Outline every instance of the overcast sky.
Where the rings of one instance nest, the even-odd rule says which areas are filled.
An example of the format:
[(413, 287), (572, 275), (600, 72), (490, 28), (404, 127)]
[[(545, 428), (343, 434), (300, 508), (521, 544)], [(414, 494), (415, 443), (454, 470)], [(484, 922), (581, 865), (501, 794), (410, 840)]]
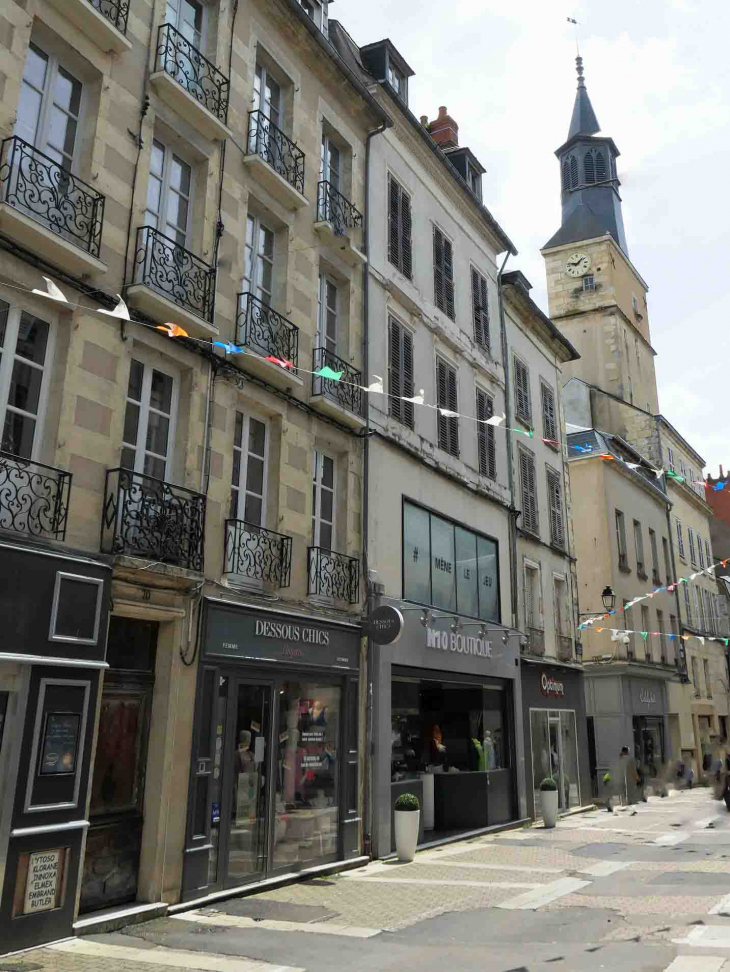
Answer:
[(578, 20), (587, 87), (603, 133), (614, 138), (621, 153), (618, 163), (629, 256), (651, 289), (648, 298), (652, 344), (657, 352), (660, 410), (702, 456), (714, 476), (719, 463), (730, 466), (726, 396), (730, 358), (727, 312), (730, 283), (729, 179), (730, 167), (730, 61), (726, 55), (730, 24), (730, 2), (723, 0), (553, 0), (339, 0), (330, 8), (330, 16), (340, 20), (360, 46), (389, 37), (416, 73), (410, 83), (409, 100), (413, 113), (436, 118), (438, 105), (445, 105), (460, 127), (460, 144), (470, 146), (485, 167), (484, 201), (520, 251), (507, 267), (522, 270), (533, 285), (532, 297), (547, 311), (544, 265), (539, 249), (560, 226), (559, 171), (554, 152), (566, 139), (575, 93), (575, 29), (566, 22), (569, 15)]

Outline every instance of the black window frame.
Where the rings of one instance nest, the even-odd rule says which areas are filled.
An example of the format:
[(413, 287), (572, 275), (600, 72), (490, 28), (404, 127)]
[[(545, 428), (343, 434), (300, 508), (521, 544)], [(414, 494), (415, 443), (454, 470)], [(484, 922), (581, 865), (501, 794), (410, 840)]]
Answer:
[(494, 426), (485, 424), (487, 420), (494, 416), (494, 398), (477, 385), (476, 390), (476, 405), (477, 427), (478, 459), (479, 473), (491, 480), (496, 480), (496, 440)]
[(491, 357), (492, 352), (491, 345), (489, 310), (489, 291), (487, 277), (472, 265), (471, 270), (472, 308), (475, 343)]
[(392, 174), (388, 172), (388, 225), (389, 229), (388, 248), (388, 260), (394, 266), (409, 280), (413, 279), (412, 222), (411, 195)]
[(558, 435), (557, 408), (556, 395), (554, 389), (542, 378), (540, 382), (541, 392), (542, 420), (544, 437), (555, 442), (559, 442)]
[(453, 250), (453, 243), (440, 228), (434, 224), (433, 229), (434, 300), (435, 305), (452, 320), (455, 321), (455, 296)]
[(565, 518), (563, 506), (563, 499), (562, 478), (559, 472), (546, 463), (546, 481), (548, 497), (548, 505), (550, 516), (550, 529), (551, 545), (564, 550), (566, 543)]
[[(518, 450), (520, 470), (520, 492), (522, 511), (520, 522), (521, 529), (535, 536), (539, 536), (539, 507), (537, 489), (536, 462), (534, 454), (528, 450), (518, 446)], [(525, 474), (528, 470), (531, 482), (527, 482)]]
[(402, 397), (414, 397), (413, 360), (413, 334), (405, 325), (392, 315), (388, 316), (388, 390), (390, 397), (390, 416), (412, 430), (415, 423), (415, 407), (413, 403), (403, 401)]
[[(515, 415), (517, 419), (528, 425), (531, 425), (532, 419), (532, 407), (530, 389), (530, 377), (528, 365), (516, 355), (513, 355), (513, 367), (515, 403)], [(524, 387), (520, 388), (521, 382), (517, 375), (524, 375)], [(523, 398), (522, 403), (520, 398), (521, 394)]]
[(455, 367), (437, 355), (436, 361), (437, 419), (437, 433), (438, 447), (456, 458), (459, 458), (459, 417), (448, 417), (441, 414), (441, 409), (458, 412), (458, 373)]

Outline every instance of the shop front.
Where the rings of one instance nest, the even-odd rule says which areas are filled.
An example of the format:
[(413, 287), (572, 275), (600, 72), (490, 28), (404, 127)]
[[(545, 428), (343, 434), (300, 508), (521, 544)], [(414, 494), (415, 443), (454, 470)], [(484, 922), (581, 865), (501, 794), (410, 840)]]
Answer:
[(627, 672), (613, 674), (587, 670), (585, 679), (586, 707), (590, 735), (594, 738), (597, 792), (601, 793), (603, 788), (597, 784), (615, 765), (622, 747), (628, 747), (642, 775), (648, 781), (661, 775), (665, 763), (676, 754), (672, 753), (668, 722), (668, 698), (667, 685), (673, 674), (668, 671), (664, 677), (646, 677)]
[(558, 785), (559, 812), (563, 812), (592, 802), (588, 749), (583, 672), (577, 668), (523, 660), (521, 673), (523, 708), (523, 722), (525, 729), (525, 757), (528, 777), (527, 796), (528, 814), (534, 818), (541, 816), (540, 797), (540, 783), (547, 777), (552, 777)]
[(182, 896), (185, 900), (359, 857), (361, 842), (359, 775), (358, 708), (360, 625), (225, 603), (209, 599), (205, 603), (201, 663), (199, 667)]
[(414, 793), (422, 806), (420, 844), (504, 824), (523, 816), (524, 798), (521, 720), (515, 714), (521, 711), (517, 637), (503, 628), (457, 616), (441, 616), (406, 602), (383, 600), (399, 607), (404, 619), (402, 634), (393, 645), (371, 645), (373, 692), (373, 854), (382, 858), (394, 850), (394, 801), (403, 793)]
[(0, 954), (72, 936), (86, 838), (91, 758), (100, 681), (105, 660), (111, 581), (110, 565), (71, 550), (0, 542), (0, 615), (4, 632), (0, 652), (0, 892)]

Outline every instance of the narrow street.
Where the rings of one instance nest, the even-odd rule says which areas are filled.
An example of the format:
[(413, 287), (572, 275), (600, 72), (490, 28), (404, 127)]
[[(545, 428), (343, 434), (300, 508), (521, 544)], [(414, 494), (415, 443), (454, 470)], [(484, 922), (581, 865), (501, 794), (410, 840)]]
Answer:
[(678, 793), (608, 815), (604, 810), (573, 815), (548, 832), (541, 825), (421, 852), (413, 863), (377, 862), (358, 870), (159, 919), (114, 933), (71, 940), (4, 960), (2, 972), (158, 972), (162, 969), (226, 972), (322, 972), (388, 970), (511, 972), (596, 972), (718, 972), (730, 970), (730, 814), (703, 789)]

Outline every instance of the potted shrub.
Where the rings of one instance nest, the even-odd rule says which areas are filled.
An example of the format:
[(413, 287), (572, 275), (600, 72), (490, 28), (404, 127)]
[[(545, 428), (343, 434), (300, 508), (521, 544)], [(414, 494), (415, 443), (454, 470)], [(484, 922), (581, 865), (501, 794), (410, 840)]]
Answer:
[(540, 795), (543, 820), (545, 828), (554, 828), (556, 824), (558, 809), (558, 783), (551, 777), (547, 777), (540, 783)]
[(418, 799), (413, 793), (403, 793), (396, 799), (394, 816), (395, 824), (395, 840), (398, 859), (402, 861), (413, 861), (418, 840), (420, 816), (420, 804)]

